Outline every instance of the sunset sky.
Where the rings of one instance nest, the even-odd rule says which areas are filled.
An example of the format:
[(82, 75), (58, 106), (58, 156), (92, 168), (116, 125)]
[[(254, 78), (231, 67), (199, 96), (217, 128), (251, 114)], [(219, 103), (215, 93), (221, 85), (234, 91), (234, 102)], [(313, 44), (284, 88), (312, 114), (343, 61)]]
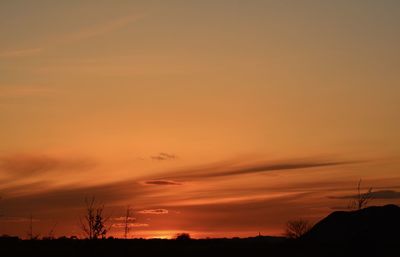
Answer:
[(133, 210), (132, 237), (172, 237), (179, 232), (187, 232), (196, 238), (268, 235), (281, 235), (287, 220), (301, 217), (315, 222), (335, 210), (346, 208), (361, 178), (363, 187), (373, 187), (375, 192), (373, 204), (400, 203), (400, 0), (274, 1), (262, 0), (118, 1), (38, 1), (0, 0), (0, 197), (0, 233), (26, 237), (29, 217), (32, 213), (34, 231), (45, 237), (53, 227), (56, 236), (83, 236), (78, 219), (84, 215), (85, 197), (94, 197), (103, 204), (113, 226), (110, 235), (122, 237), (121, 218), (129, 204)]

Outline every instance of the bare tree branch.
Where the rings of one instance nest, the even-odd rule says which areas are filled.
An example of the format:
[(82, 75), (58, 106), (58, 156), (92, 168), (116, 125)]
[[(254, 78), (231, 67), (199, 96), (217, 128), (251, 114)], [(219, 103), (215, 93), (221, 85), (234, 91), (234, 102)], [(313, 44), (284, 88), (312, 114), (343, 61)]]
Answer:
[(364, 193), (361, 192), (362, 188), (361, 189), (362, 180), (360, 179), (357, 186), (357, 194), (355, 199), (351, 201), (349, 205), (349, 209), (353, 209), (360, 210), (368, 206), (369, 203), (372, 199), (373, 201), (373, 188), (371, 187)]
[(312, 228), (312, 224), (308, 221), (303, 219), (295, 219), (297, 220), (292, 220), (288, 221), (286, 225), (285, 236), (292, 239), (297, 239), (301, 237), (305, 234)]
[(109, 229), (106, 228), (106, 224), (110, 217), (105, 217), (103, 212), (104, 210), (104, 205), (96, 206), (96, 200), (94, 196), (89, 200), (85, 197), (86, 209), (86, 214), (83, 219), (80, 217), (80, 223), (82, 231), (84, 232), (87, 238), (91, 240), (94, 239), (100, 239), (98, 238), (104, 239)]

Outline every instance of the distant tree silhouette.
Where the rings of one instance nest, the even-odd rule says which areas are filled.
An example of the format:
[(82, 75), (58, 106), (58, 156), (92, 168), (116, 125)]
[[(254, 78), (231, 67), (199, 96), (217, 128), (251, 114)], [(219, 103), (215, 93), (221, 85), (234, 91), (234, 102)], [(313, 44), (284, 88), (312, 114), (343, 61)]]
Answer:
[(83, 219), (81, 217), (80, 220), (81, 228), (87, 237), (87, 238), (91, 240), (96, 239), (105, 239), (108, 231), (106, 224), (110, 217), (105, 217), (103, 212), (104, 210), (104, 205), (96, 205), (96, 200), (94, 196), (89, 200), (85, 198), (86, 208), (86, 213)]
[(35, 240), (39, 239), (40, 234), (34, 234), (33, 229), (33, 217), (32, 212), (29, 217), (29, 228), (27, 234), (28, 239), (31, 240)]
[(357, 194), (354, 200), (351, 201), (349, 205), (349, 209), (353, 209), (360, 210), (368, 206), (369, 202), (373, 199), (373, 194), (372, 196), (373, 190), (371, 186), (366, 192), (362, 193), (361, 190), (361, 186), (362, 180), (360, 179), (357, 186)]
[(180, 233), (176, 235), (175, 239), (178, 240), (190, 240), (191, 238), (189, 233)]
[(304, 219), (298, 219), (294, 220), (291, 220), (286, 223), (285, 236), (292, 239), (297, 239), (301, 237), (305, 234), (312, 228), (312, 224), (308, 221)]
[(47, 236), (48, 237), (43, 237), (43, 239), (45, 239), (50, 240), (55, 239), (54, 232), (55, 229), (57, 225), (57, 223), (56, 221), (49, 231), (49, 232)]
[(135, 220), (132, 216), (131, 218), (131, 210), (130, 206), (127, 206), (125, 218), (124, 223), (124, 238), (127, 239), (129, 235), (130, 230), (130, 226), (134, 221)]

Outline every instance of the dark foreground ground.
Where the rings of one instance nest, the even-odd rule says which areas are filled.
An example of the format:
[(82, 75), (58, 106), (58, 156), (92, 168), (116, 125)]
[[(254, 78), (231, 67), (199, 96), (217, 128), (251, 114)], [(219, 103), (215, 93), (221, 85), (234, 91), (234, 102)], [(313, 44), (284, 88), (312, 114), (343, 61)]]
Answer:
[(142, 257), (151, 256), (158, 257), (179, 256), (186, 257), (197, 256), (201, 257), (222, 256), (241, 256), (245, 257), (260, 256), (282, 257), (297, 256), (311, 257), (315, 256), (326, 257), (335, 257), (340, 256), (344, 257), (361, 256), (366, 257), (370, 256), (383, 257), (400, 257), (400, 242), (387, 242), (383, 243), (365, 242), (364, 241), (335, 244), (323, 243), (313, 243), (299, 240), (295, 241), (291, 240), (276, 239), (267, 237), (257, 237), (259, 238), (239, 239), (215, 239), (193, 240), (142, 240), (138, 239), (132, 240), (124, 240), (112, 239), (91, 241), (85, 240), (0, 240), (0, 256), (9, 257), (18, 256), (31, 257), (29, 256), (48, 257), (83, 256), (138, 256)]

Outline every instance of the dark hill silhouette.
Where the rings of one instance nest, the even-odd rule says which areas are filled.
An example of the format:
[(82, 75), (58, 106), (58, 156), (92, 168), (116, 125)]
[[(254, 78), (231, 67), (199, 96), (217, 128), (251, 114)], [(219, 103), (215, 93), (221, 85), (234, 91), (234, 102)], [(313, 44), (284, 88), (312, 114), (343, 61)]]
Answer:
[(388, 205), (384, 206), (375, 206), (353, 211), (337, 211), (330, 214), (315, 225), (303, 238), (304, 240), (319, 243), (327, 243), (366, 242), (381, 243), (396, 242), (400, 242), (400, 207), (393, 205)]

